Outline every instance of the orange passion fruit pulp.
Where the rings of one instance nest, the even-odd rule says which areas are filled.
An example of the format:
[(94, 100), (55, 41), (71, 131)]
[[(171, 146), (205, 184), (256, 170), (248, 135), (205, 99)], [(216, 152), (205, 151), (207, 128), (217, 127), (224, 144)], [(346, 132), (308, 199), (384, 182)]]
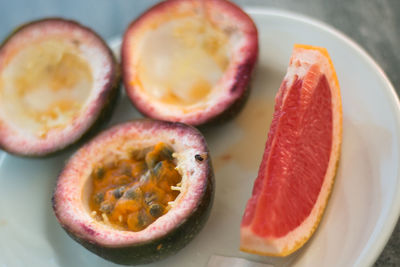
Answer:
[(136, 150), (132, 150), (128, 158), (108, 162), (106, 161), (98, 163), (91, 174), (93, 191), (92, 191), (89, 204), (93, 216), (98, 220), (123, 230), (138, 231), (142, 230), (168, 211), (171, 202), (179, 195), (181, 176), (176, 169), (176, 165), (172, 156), (173, 152), (172, 148), (161, 142), (152, 147)]

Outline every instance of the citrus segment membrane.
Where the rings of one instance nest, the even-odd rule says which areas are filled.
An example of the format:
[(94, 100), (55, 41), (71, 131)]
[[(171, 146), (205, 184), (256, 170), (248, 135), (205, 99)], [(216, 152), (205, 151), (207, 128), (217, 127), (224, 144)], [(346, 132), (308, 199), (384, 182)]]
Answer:
[(254, 185), (252, 196), (248, 201), (241, 225), (241, 249), (248, 252), (266, 255), (283, 256), (287, 255), (301, 247), (310, 237), (317, 227), (327, 202), (333, 184), (341, 140), (341, 106), (340, 93), (336, 74), (328, 54), (324, 48), (300, 45), (295, 45), (288, 70), (275, 99), (276, 103), (273, 117), (262, 161), (257, 178)]

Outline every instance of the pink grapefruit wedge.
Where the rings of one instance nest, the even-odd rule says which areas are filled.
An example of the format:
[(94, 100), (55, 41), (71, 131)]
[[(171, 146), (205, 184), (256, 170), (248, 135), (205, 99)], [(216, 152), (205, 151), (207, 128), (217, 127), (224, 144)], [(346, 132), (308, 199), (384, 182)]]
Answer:
[(251, 197), (248, 201), (241, 225), (241, 250), (246, 252), (271, 256), (286, 256), (297, 250), (310, 238), (317, 228), (325, 209), (333, 186), (340, 153), (340, 147), (342, 136), (342, 114), (340, 90), (336, 73), (332, 62), (325, 48), (303, 45), (295, 45), (287, 72), (276, 96), (274, 113), (257, 179), (256, 179)]

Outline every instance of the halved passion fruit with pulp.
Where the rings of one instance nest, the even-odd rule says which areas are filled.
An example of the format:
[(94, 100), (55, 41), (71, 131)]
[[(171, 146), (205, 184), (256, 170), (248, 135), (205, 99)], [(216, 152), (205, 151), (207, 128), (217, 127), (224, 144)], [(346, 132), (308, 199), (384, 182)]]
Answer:
[(223, 117), (230, 117), (239, 110), (249, 92), (248, 84), (258, 55), (258, 36), (256, 27), (251, 18), (237, 6), (227, 0), (169, 0), (158, 4), (146, 12), (129, 26), (124, 35), (122, 46), (122, 63), (124, 84), (128, 95), (138, 110), (148, 117), (165, 120), (182, 122), (194, 125), (199, 125), (216, 120)]
[(72, 21), (56, 18), (33, 21), (20, 27), (6, 39), (0, 48), (0, 147), (12, 153), (29, 156), (36, 156), (45, 155), (62, 149), (78, 140), (110, 111), (119, 89), (119, 72), (117, 64), (110, 50), (102, 39), (90, 29)]
[(214, 190), (214, 180), (210, 157), (205, 140), (201, 134), (194, 128), (183, 124), (148, 120), (139, 120), (115, 126), (99, 135), (75, 153), (66, 165), (59, 177), (53, 197), (53, 208), (60, 223), (71, 237), (93, 252), (106, 259), (121, 264), (138, 264), (151, 262), (165, 257), (176, 252), (187, 244), (200, 230), (206, 222), (212, 205)]

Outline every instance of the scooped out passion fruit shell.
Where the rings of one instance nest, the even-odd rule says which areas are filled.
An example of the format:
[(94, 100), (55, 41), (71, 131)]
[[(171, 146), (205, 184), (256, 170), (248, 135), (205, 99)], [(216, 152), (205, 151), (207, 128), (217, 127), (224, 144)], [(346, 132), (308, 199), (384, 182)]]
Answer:
[[(205, 224), (212, 206), (214, 191), (214, 179), (210, 156), (205, 139), (197, 129), (184, 124), (143, 119), (117, 125), (103, 132), (81, 148), (70, 158), (59, 176), (52, 200), (55, 214), (60, 224), (71, 237), (89, 250), (106, 259), (121, 264), (142, 264), (159, 260), (175, 253), (193, 239)], [(170, 190), (161, 186), (162, 180), (168, 178), (169, 173), (179, 171), (179, 181), (175, 180), (176, 185), (170, 187), (178, 192), (175, 198), (169, 199), (164, 211), (153, 208), (157, 205), (148, 203), (146, 197), (132, 206), (125, 205), (125, 209), (121, 213), (118, 204), (139, 199), (139, 194), (144, 196), (153, 189), (144, 190), (153, 184), (155, 190), (165, 197), (165, 192)], [(122, 187), (113, 180), (122, 169), (114, 166), (125, 166), (124, 174), (129, 176), (137, 170), (136, 166), (143, 163), (146, 167), (139, 178), (128, 179)], [(140, 207), (145, 216), (153, 216), (153, 221), (142, 229), (131, 228), (132, 216)], [(91, 200), (105, 203), (109, 199), (112, 206), (100, 206), (101, 215), (92, 208)], [(160, 175), (160, 163), (173, 163), (176, 167), (164, 173), (167, 177)], [(99, 198), (96, 194), (96, 189), (106, 188), (107, 192)], [(126, 163), (133, 162), (128, 175), (126, 171)], [(131, 212), (126, 223), (126, 209)], [(166, 204), (158, 198), (159, 206)], [(114, 185), (107, 182), (109, 178), (113, 181)], [(157, 186), (154, 181), (161, 178)]]
[(154, 6), (130, 24), (124, 35), (121, 50), (121, 56), (124, 86), (129, 97), (138, 110), (146, 116), (157, 119), (187, 123), (196, 126), (206, 124), (217, 119), (233, 117), (240, 109), (250, 90), (249, 83), (258, 55), (258, 35), (256, 27), (251, 18), (235, 4), (225, 0), (171, 0), (162, 2)]
[(92, 133), (110, 117), (119, 92), (120, 76), (119, 67), (111, 51), (105, 42), (92, 30), (73, 21), (59, 18), (48, 18), (31, 22), (19, 27), (1, 44), (0, 52), (0, 147), (10, 153), (25, 156), (44, 156), (63, 149), (75, 143), (83, 137)]

